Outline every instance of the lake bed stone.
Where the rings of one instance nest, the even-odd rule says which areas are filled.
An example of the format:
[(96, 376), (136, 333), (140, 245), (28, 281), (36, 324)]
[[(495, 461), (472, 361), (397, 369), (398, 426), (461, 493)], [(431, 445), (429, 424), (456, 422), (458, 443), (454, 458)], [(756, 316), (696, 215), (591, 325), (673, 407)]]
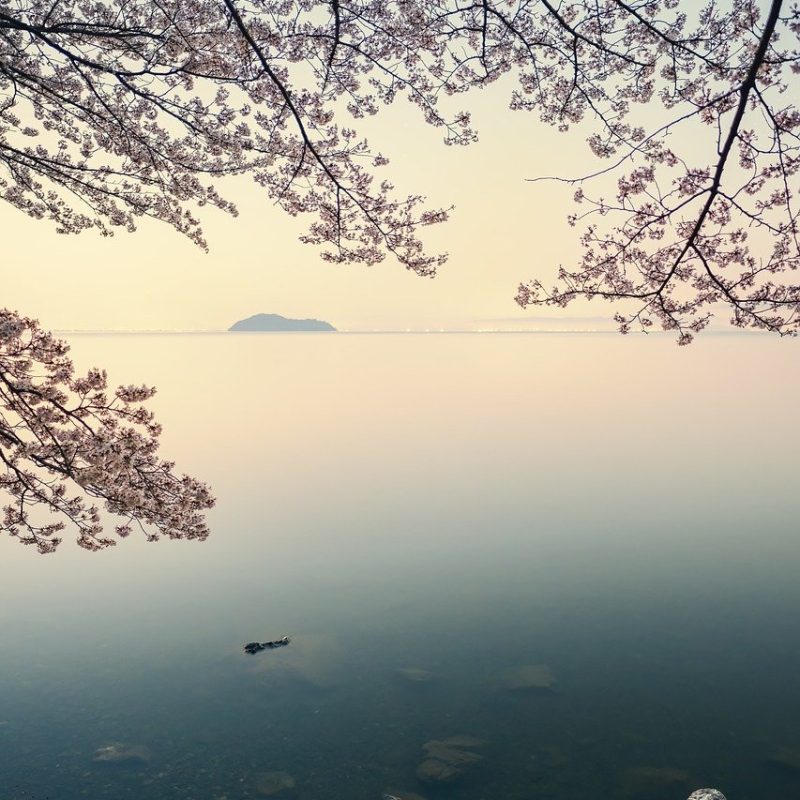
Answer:
[(93, 755), (92, 761), (96, 763), (113, 764), (144, 764), (149, 762), (152, 757), (152, 753), (146, 746), (140, 745), (134, 745), (118, 742), (113, 742), (98, 748)]
[(465, 746), (473, 746), (481, 740), (466, 736), (455, 736), (445, 740), (431, 740), (423, 745), (425, 757), (417, 768), (416, 775), (423, 782), (433, 784), (446, 784), (459, 779), (466, 770), (482, 759), (480, 755), (464, 749)]

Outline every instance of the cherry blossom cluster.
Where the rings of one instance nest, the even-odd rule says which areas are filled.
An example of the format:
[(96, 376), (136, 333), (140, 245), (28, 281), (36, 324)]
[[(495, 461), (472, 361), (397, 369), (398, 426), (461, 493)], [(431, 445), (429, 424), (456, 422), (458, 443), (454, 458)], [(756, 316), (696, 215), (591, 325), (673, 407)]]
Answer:
[[(634, 309), (614, 315), (623, 334), (636, 325), (646, 331), (656, 326), (677, 332), (679, 344), (687, 344), (722, 309), (727, 309), (732, 324), (794, 336), (800, 327), (800, 286), (793, 277), (800, 263), (797, 196), (800, 155), (800, 119), (792, 89), (800, 64), (797, 8), (776, 0), (762, 10), (757, 3), (739, 0), (728, 7), (706, 6), (694, 28), (663, 22), (661, 4), (648, 2), (624, 7), (642, 19), (645, 30), (630, 35), (640, 41), (651, 37), (655, 95), (667, 119), (651, 130), (635, 129), (600, 114), (605, 130), (589, 140), (595, 154), (611, 162), (593, 174), (568, 181), (578, 186), (574, 199), (586, 209), (570, 218), (572, 224), (586, 223), (582, 234), (583, 258), (575, 268), (560, 268), (557, 283), (549, 288), (538, 278), (521, 285), (516, 300), (523, 306), (545, 304), (563, 307), (577, 298), (602, 298)], [(590, 181), (616, 176), (616, 188), (607, 196), (589, 193)]]
[(46, 554), (55, 550), (67, 525), (76, 529), (78, 545), (92, 551), (113, 545), (117, 541), (104, 534), (99, 503), (120, 520), (115, 529), (118, 537), (128, 536), (135, 527), (153, 542), (161, 537), (204, 540), (208, 533), (203, 514), (214, 502), (207, 486), (190, 477), (174, 474), (174, 464), (157, 458), (160, 427), (144, 404), (155, 391), (143, 386), (122, 386), (110, 394), (105, 373), (96, 369), (77, 377), (68, 355), (68, 346), (39, 327), (38, 323), (8, 310), (0, 310), (0, 490), (7, 500), (0, 517), (0, 530)]
[[(430, 276), (445, 256), (425, 254), (416, 230), (445, 219), (447, 211), (424, 209), (420, 196), (398, 196), (390, 182), (377, 179), (375, 172), (388, 161), (352, 129), (335, 122), (333, 108), (346, 104), (358, 117), (377, 110), (367, 74), (397, 56), (390, 36), (357, 56), (346, 33), (362, 39), (351, 14), (321, 2), (248, 2), (244, 0), (111, 0), (104, 2), (65, 0), (46, 5), (35, 0), (0, 0), (0, 165), (0, 197), (35, 217), (53, 220), (64, 233), (94, 228), (109, 236), (117, 228), (134, 229), (138, 217), (148, 216), (166, 222), (206, 248), (196, 209), (209, 204), (235, 215), (235, 205), (221, 196), (214, 184), (226, 175), (247, 174), (290, 214), (309, 214), (314, 219), (304, 240), (324, 247), (324, 257), (332, 261), (375, 263), (390, 253), (409, 269)], [(450, 138), (464, 136), (465, 120), (449, 123)], [(439, 122), (432, 109), (426, 118)]]

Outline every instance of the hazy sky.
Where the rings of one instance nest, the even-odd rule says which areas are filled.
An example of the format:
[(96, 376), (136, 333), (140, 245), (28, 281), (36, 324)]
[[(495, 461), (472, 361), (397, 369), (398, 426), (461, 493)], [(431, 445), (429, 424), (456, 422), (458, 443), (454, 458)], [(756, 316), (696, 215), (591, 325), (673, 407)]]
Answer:
[[(571, 262), (577, 252), (576, 231), (566, 224), (573, 189), (553, 183), (528, 183), (524, 178), (556, 172), (572, 175), (588, 162), (584, 134), (558, 135), (530, 114), (507, 111), (507, 90), (496, 86), (470, 102), (482, 141), (466, 149), (442, 146), (440, 132), (421, 123), (416, 111), (403, 100), (369, 124), (371, 142), (393, 160), (386, 172), (403, 193), (425, 193), (435, 205), (457, 205), (449, 223), (426, 231), (431, 248), (450, 252), (450, 260), (434, 280), (420, 278), (389, 259), (375, 267), (328, 265), (313, 247), (301, 244), (296, 237), (305, 231), (304, 220), (287, 217), (247, 180), (238, 179), (227, 186), (227, 195), (238, 203), (241, 214), (236, 220), (211, 209), (203, 214), (211, 253), (205, 254), (164, 224), (144, 220), (135, 234), (120, 233), (108, 240), (89, 232), (78, 236), (58, 236), (50, 223), (32, 220), (10, 206), (0, 205), (0, 223), (4, 232), (3, 305), (38, 318), (50, 329), (220, 329), (259, 311), (325, 318), (341, 329), (453, 327), (494, 327), (507, 318), (524, 323), (536, 315), (520, 310), (512, 300), (519, 280), (553, 275), (560, 261)], [(589, 313), (610, 317), (611, 307), (594, 305)]]

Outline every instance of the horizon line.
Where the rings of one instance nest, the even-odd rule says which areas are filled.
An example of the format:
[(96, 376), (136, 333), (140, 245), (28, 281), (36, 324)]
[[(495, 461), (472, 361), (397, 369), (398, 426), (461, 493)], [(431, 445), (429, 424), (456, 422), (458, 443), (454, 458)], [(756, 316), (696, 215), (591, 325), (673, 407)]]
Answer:
[[(492, 334), (524, 334), (528, 335), (577, 334), (605, 334), (622, 335), (617, 328), (541, 328), (505, 329), (483, 328), (476, 329), (460, 328), (386, 329), (341, 330), (325, 331), (232, 331), (228, 329), (73, 329), (56, 328), (51, 329), (53, 333), (63, 335), (207, 335), (233, 334), (240, 336), (263, 335), (295, 335), (299, 334), (322, 335), (338, 334), (347, 335), (422, 335), (467, 334), (479, 335)], [(760, 331), (730, 327), (722, 329), (705, 329), (703, 335), (758, 335)], [(660, 336), (667, 335), (674, 336), (674, 331), (655, 330), (647, 331), (635, 330), (626, 335), (640, 334)]]

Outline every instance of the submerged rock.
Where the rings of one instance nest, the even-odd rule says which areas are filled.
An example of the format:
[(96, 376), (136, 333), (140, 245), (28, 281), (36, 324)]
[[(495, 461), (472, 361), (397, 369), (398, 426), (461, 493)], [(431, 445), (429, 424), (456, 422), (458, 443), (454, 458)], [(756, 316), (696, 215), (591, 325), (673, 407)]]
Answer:
[(482, 759), (482, 756), (461, 748), (469, 746), (476, 746), (481, 740), (466, 736), (455, 736), (445, 740), (432, 740), (422, 745), (426, 756), (417, 768), (416, 775), (422, 781), (428, 783), (450, 783), (456, 780), (470, 767)]
[(282, 793), (286, 793), (295, 787), (295, 780), (290, 774), (278, 771), (260, 773), (256, 775), (255, 789), (258, 794), (265, 797), (272, 796)]
[(640, 767), (627, 770), (624, 774), (622, 783), (624, 795), (635, 800), (672, 800), (688, 789), (689, 776), (686, 771), (672, 768), (650, 767)]
[(95, 763), (118, 764), (143, 764), (149, 762), (152, 757), (152, 753), (146, 746), (140, 745), (133, 745), (117, 742), (100, 747), (96, 750), (92, 759)]
[(689, 796), (688, 800), (726, 800), (725, 796), (719, 790), (708, 788), (694, 790)]
[(435, 759), (425, 759), (418, 766), (416, 772), (417, 777), (422, 781), (426, 783), (449, 783), (457, 779), (463, 773), (463, 769), (452, 765), (448, 765)]
[(425, 683), (430, 681), (434, 677), (432, 672), (420, 668), (412, 667), (402, 668), (397, 670), (398, 674), (400, 675), (410, 682), (417, 683)]
[(557, 680), (553, 671), (548, 664), (532, 664), (509, 669), (501, 674), (501, 687), (509, 691), (534, 691), (551, 692), (555, 690)]

